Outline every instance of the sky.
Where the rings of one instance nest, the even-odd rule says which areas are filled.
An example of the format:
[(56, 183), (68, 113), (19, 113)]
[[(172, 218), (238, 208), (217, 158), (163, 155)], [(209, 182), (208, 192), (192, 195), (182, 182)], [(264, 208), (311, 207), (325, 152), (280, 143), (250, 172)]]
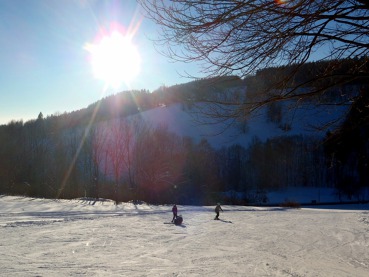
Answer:
[(0, 260), (1, 274), (8, 277), (33, 276), (212, 276), (267, 276), (344, 277), (349, 276), (364, 277), (368, 276), (369, 260), (369, 204), (304, 207), (300, 209), (292, 209), (277, 207), (263, 207), (222, 205), (219, 220), (214, 220), (214, 206), (190, 206), (178, 205), (178, 214), (183, 217), (183, 224), (178, 226), (170, 223), (172, 218), (171, 205), (159, 205), (124, 203), (116, 205), (110, 200), (75, 199), (71, 200), (42, 199), (0, 195)]
[[(68, 0), (64, 1), (54, 0), (0, 0), (0, 124), (6, 124), (13, 120), (26, 122), (31, 119), (36, 119), (40, 112), (46, 116), (82, 109), (108, 95), (133, 89), (144, 89), (152, 91), (164, 85), (169, 86), (190, 81), (182, 76), (187, 72), (196, 75), (198, 71), (195, 65), (173, 63), (159, 53), (152, 42), (157, 36), (157, 26), (143, 16), (143, 11), (135, 0)], [(99, 70), (113, 67), (108, 64), (102, 65), (94, 51), (104, 38), (111, 38), (114, 32), (129, 38), (139, 57), (137, 75), (113, 83), (106, 79), (106, 71), (105, 78), (95, 72)], [(129, 68), (117, 68), (127, 75), (132, 73)], [(116, 61), (123, 61), (133, 56), (127, 53), (128, 57), (117, 57)], [(119, 64), (134, 63), (130, 60)], [(114, 60), (113, 56), (104, 60)]]

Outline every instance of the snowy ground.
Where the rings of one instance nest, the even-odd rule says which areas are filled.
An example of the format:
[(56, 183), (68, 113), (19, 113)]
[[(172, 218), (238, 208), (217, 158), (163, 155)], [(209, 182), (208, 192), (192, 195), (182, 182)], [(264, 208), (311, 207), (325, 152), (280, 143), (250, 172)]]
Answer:
[(94, 202), (83, 200), (54, 200), (4, 196), (0, 196), (0, 276), (199, 276), (368, 276), (369, 268), (369, 204), (335, 207), (324, 206), (317, 208), (288, 209), (268, 207), (264, 208), (233, 206), (223, 206), (224, 211), (219, 218), (224, 220), (214, 221), (213, 207), (177, 206), (184, 219), (183, 226), (162, 223), (171, 221), (171, 206), (134, 205), (129, 202), (116, 206), (110, 201)]

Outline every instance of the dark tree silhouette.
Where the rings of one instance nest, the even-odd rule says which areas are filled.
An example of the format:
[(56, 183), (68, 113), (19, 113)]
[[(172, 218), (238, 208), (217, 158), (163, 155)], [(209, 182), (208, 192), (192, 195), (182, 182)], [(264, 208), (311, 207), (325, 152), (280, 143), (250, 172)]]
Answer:
[(328, 135), (325, 144), (325, 149), (329, 157), (330, 157), (331, 171), (337, 172), (337, 175), (339, 179), (337, 183), (339, 189), (350, 195), (357, 193), (359, 189), (369, 185), (369, 111), (369, 90), (362, 90), (356, 102), (352, 105), (347, 117), (340, 129), (335, 132)]

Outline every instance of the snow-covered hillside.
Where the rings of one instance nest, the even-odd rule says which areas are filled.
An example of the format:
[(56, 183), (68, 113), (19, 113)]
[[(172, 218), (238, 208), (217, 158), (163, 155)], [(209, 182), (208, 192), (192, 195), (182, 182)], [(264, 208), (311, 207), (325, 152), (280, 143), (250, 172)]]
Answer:
[[(310, 104), (301, 105), (298, 109), (289, 107), (286, 103), (283, 109), (282, 124), (287, 124), (291, 127), (289, 131), (282, 130), (278, 124), (268, 121), (266, 108), (261, 109), (258, 113), (251, 116), (247, 123), (246, 132), (242, 133), (239, 127), (235, 125), (230, 127), (227, 123), (207, 124), (201, 124), (194, 114), (194, 110), (184, 109), (182, 104), (174, 104), (172, 105), (160, 107), (140, 113), (140, 116), (146, 121), (156, 126), (160, 125), (167, 126), (169, 131), (173, 132), (181, 136), (185, 136), (192, 137), (197, 143), (204, 137), (215, 148), (237, 144), (247, 147), (253, 138), (256, 137), (263, 141), (269, 138), (281, 136), (303, 135), (323, 137), (329, 129), (318, 129), (326, 124), (338, 119), (342, 119), (347, 111), (348, 107), (330, 106), (317, 106)], [(331, 125), (329, 130), (331, 130), (338, 125)], [(201, 123), (207, 119), (200, 119)]]
[(125, 202), (115, 206), (113, 201), (94, 201), (85, 199), (71, 200), (62, 200), (40, 199), (6, 196), (0, 196), (0, 257), (1, 275), (10, 277), (37, 276), (251, 276), (268, 276), (343, 277), (352, 276), (361, 277), (368, 276), (369, 268), (369, 204), (324, 207), (316, 209), (309, 208), (297, 209), (224, 206), (218, 222), (214, 220), (214, 206), (178, 206), (179, 212), (184, 218), (183, 225), (163, 224), (172, 218), (170, 205), (157, 206), (145, 204), (137, 205)]

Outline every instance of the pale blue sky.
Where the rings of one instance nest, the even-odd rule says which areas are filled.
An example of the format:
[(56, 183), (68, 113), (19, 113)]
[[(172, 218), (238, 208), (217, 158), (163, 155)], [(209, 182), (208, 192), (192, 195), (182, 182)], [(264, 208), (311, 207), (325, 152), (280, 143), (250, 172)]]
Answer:
[[(154, 49), (153, 44), (148, 38), (156, 38), (156, 27), (148, 20), (143, 17), (135, 0), (106, 1), (102, 0), (0, 0), (0, 124), (6, 124), (12, 120), (21, 120), (25, 121), (36, 118), (41, 111), (45, 117), (57, 113), (69, 112), (83, 108), (107, 95), (130, 89), (146, 89), (152, 91), (163, 85), (169, 86), (190, 81), (180, 76), (186, 71), (196, 75), (197, 70), (194, 66), (175, 63), (171, 63)], [(125, 85), (115, 89), (111, 88), (104, 92), (104, 82), (93, 77), (88, 51), (83, 48), (88, 43), (93, 43), (99, 33), (100, 28), (109, 29), (112, 23), (128, 29), (130, 25), (140, 23), (140, 26), (133, 39), (141, 57), (141, 68), (139, 76), (129, 86)]]

